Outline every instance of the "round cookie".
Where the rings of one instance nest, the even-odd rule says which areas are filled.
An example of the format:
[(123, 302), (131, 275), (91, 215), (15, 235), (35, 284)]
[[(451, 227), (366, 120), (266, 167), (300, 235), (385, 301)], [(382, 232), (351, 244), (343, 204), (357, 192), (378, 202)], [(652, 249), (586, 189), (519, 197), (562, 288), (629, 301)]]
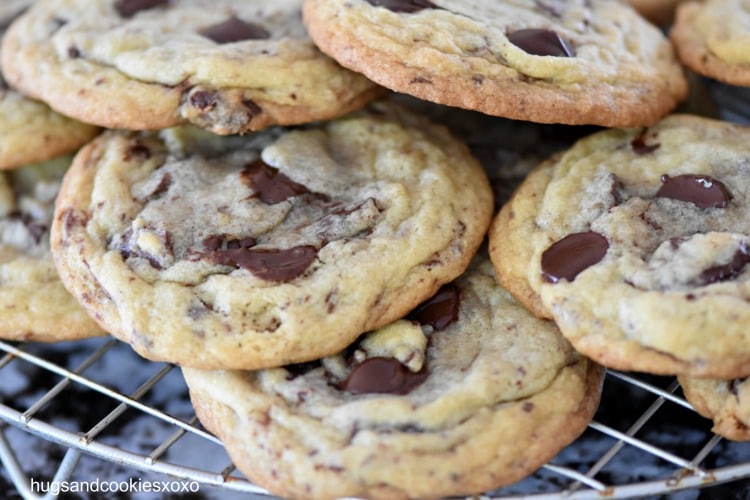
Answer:
[(65, 289), (59, 279), (50, 253), (49, 230), (53, 214), (54, 202), (63, 174), (70, 164), (72, 157), (65, 157), (0, 173), (0, 309), (2, 316), (0, 323), (0, 338), (12, 340), (52, 342), (102, 335), (102, 331)]
[[(7, 86), (0, 72), (0, 169), (16, 168), (27, 164), (51, 159), (74, 150), (95, 136), (99, 132), (96, 127), (78, 122), (52, 111), (47, 105), (27, 98)], [(32, 2), (28, 0), (8, 0), (0, 4), (0, 36), (3, 35), (8, 25)]]
[(64, 283), (106, 330), (129, 343), (144, 357), (201, 368), (257, 369), (322, 357), (344, 348), (361, 333), (397, 319), (445, 283), (463, 272), (483, 239), (493, 213), (492, 194), (485, 173), (466, 148), (444, 129), (388, 103), (376, 103), (367, 109), (337, 120), (295, 130), (273, 128), (248, 136), (219, 136), (194, 129), (174, 129), (156, 133), (107, 132), (80, 152), (60, 191), (53, 228), (53, 253)]
[(687, 2), (678, 8), (675, 21), (669, 33), (681, 62), (697, 73), (733, 85), (750, 86), (750, 28), (750, 6), (745, 2), (737, 0), (707, 0), (699, 3), (695, 1)]
[(12, 25), (3, 44), (2, 59), (8, 81), (27, 95), (43, 100), (60, 112), (100, 126), (137, 130), (166, 128), (187, 122), (220, 134), (243, 133), (276, 124), (296, 124), (337, 116), (358, 108), (383, 91), (363, 76), (344, 69), (316, 49), (300, 21), (302, 0), (284, 0), (275, 2), (218, 0), (145, 1), (125, 0), (39, 0)]
[(594, 0), (547, 3), (532, 0), (487, 2), (453, 1), (307, 0), (303, 9), (305, 23), (315, 43), (344, 66), (362, 73), (383, 86), (433, 102), (480, 111), (487, 114), (544, 123), (589, 124), (608, 126), (632, 126), (653, 124), (675, 107), (687, 93), (687, 84), (669, 42), (660, 31), (623, 2)]
[(750, 146), (750, 129), (729, 123), (687, 115), (672, 115), (651, 128), (613, 129), (589, 136), (535, 169), (498, 214), (489, 232), (491, 256), (501, 283), (538, 315), (552, 317), (577, 350), (608, 367), (662, 374), (682, 373), (700, 377), (733, 378), (750, 374), (750, 333), (745, 326), (750, 322), (750, 251), (750, 219), (747, 214), (750, 197)]
[(726, 380), (714, 379), (700, 379), (691, 377), (682, 376), (678, 378), (687, 400), (699, 414), (714, 421), (712, 431), (728, 439), (736, 441), (750, 441), (750, 436), (750, 392), (750, 383), (746, 378)]
[(250, 479), (275, 494), (289, 498), (437, 498), (478, 493), (511, 483), (533, 472), (584, 431), (598, 405), (604, 370), (575, 352), (551, 322), (535, 318), (498, 286), (489, 259), (478, 256), (468, 271), (405, 318), (366, 335), (343, 352), (320, 361), (255, 372), (183, 370), (197, 416), (207, 428), (221, 438), (234, 462)]

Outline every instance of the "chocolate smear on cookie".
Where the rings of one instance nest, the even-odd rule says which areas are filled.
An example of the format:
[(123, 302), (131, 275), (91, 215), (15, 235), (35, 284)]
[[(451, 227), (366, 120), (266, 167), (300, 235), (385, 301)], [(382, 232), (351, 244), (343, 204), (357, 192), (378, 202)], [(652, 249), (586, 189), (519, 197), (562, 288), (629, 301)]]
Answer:
[(240, 174), (241, 181), (256, 192), (252, 197), (259, 197), (264, 203), (271, 204), (281, 203), (289, 198), (310, 192), (306, 187), (293, 181), (277, 169), (268, 165), (262, 160), (259, 159), (246, 167), (244, 171)]
[(515, 45), (530, 54), (539, 56), (574, 57), (574, 52), (570, 46), (554, 31), (546, 29), (535, 29), (522, 29), (507, 34), (508, 40)]
[(402, 395), (407, 394), (419, 385), (427, 378), (428, 374), (425, 368), (416, 373), (411, 371), (397, 360), (392, 358), (374, 357), (366, 360), (355, 367), (346, 380), (339, 385), (338, 389), (359, 394), (391, 394)]
[(672, 177), (666, 174), (661, 177), (662, 186), (656, 194), (656, 197), (663, 197), (692, 203), (701, 208), (725, 208), (732, 197), (729, 191), (723, 183), (711, 177), (704, 175), (685, 174)]
[(123, 17), (128, 18), (132, 17), (137, 13), (141, 11), (167, 5), (169, 4), (169, 0), (120, 0), (115, 3), (115, 7), (118, 13)]
[(439, 7), (426, 0), (366, 0), (373, 6), (386, 8), (394, 12), (403, 13), (413, 13), (425, 9), (435, 9)]
[(201, 35), (214, 41), (220, 44), (224, 44), (247, 40), (260, 39), (266, 39), (270, 37), (270, 32), (261, 26), (256, 24), (247, 22), (234, 16), (230, 16), (227, 20), (209, 27), (200, 32)]
[(598, 233), (591, 231), (571, 234), (554, 243), (542, 253), (541, 262), (542, 275), (545, 282), (556, 283), (563, 279), (573, 281), (580, 272), (597, 263), (606, 255), (609, 245), (605, 237)]
[(701, 284), (706, 285), (719, 282), (731, 280), (737, 277), (748, 263), (750, 259), (747, 248), (743, 245), (735, 253), (731, 261), (726, 264), (717, 266), (704, 270), (699, 277)]

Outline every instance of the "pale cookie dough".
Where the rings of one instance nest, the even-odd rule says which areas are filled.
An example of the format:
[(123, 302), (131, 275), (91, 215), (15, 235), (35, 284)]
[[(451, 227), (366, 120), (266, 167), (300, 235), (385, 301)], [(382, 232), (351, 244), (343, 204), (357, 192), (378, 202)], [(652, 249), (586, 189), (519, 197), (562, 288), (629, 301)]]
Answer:
[[(7, 86), (0, 71), (0, 169), (16, 168), (27, 164), (54, 158), (74, 150), (95, 136), (99, 132), (96, 127), (78, 122), (54, 112), (45, 104), (27, 98)], [(33, 2), (30, 0), (5, 0), (0, 6), (0, 36), (2, 36), (10, 23)]]
[(407, 0), (306, 0), (303, 10), (305, 23), (315, 43), (344, 66), (360, 72), (383, 86), (433, 102), (480, 111), (487, 114), (544, 123), (589, 124), (608, 126), (651, 125), (671, 110), (686, 96), (687, 83), (670, 44), (659, 30), (623, 2), (604, 0), (545, 1), (533, 0), (514, 0), (483, 2), (464, 0), (411, 1)]
[(743, 86), (750, 86), (750, 3), (746, 0), (707, 0), (701, 3), (693, 1), (683, 4), (678, 8), (676, 18), (670, 34), (678, 56), (683, 63), (697, 73), (734, 85)]
[(197, 414), (202, 423), (222, 440), (236, 465), (254, 482), (285, 498), (434, 498), (481, 493), (518, 480), (537, 469), (583, 432), (598, 406), (603, 370), (574, 351), (551, 322), (535, 318), (498, 286), (489, 259), (478, 256), (468, 272), (404, 318), (363, 337), (345, 351), (320, 361), (256, 372), (183, 370)]
[(46, 102), (56, 110), (87, 122), (111, 128), (158, 129), (188, 122), (220, 134), (242, 133), (276, 124), (295, 124), (337, 116), (358, 108), (381, 93), (381, 89), (365, 78), (343, 68), (315, 48), (301, 22), (301, 0), (279, 0), (275, 2), (218, 0), (181, 0), (175, 3), (164, 0), (39, 0), (12, 25), (3, 44), (2, 60), (8, 81), (25, 93)]
[(687, 400), (699, 414), (713, 421), (713, 432), (733, 441), (750, 441), (750, 382), (746, 378), (725, 380), (713, 379), (702, 379), (680, 376), (678, 378)]
[(50, 253), (49, 230), (53, 214), (54, 202), (63, 174), (70, 164), (70, 156), (55, 160), (24, 167), (0, 174), (0, 338), (12, 340), (41, 341), (46, 342), (68, 340), (103, 335), (102, 331), (65, 289), (59, 279)]
[(497, 216), (489, 233), (491, 256), (503, 285), (538, 315), (552, 317), (576, 349), (604, 365), (619, 369), (665, 374), (681, 373), (701, 377), (732, 378), (750, 375), (750, 266), (750, 219), (747, 214), (750, 201), (750, 129), (720, 121), (686, 115), (675, 115), (650, 128), (616, 129), (597, 133), (576, 143), (572, 148), (545, 162), (532, 172)]
[(483, 239), (494, 210), (489, 182), (477, 161), (447, 130), (388, 103), (379, 103), (341, 119), (295, 130), (273, 128), (253, 135), (224, 137), (189, 129), (173, 129), (158, 133), (108, 132), (80, 152), (60, 192), (53, 228), (53, 252), (64, 283), (110, 333), (132, 344), (137, 352), (148, 358), (202, 368), (255, 369), (322, 357), (342, 349), (363, 332), (397, 319), (445, 283), (463, 272)]

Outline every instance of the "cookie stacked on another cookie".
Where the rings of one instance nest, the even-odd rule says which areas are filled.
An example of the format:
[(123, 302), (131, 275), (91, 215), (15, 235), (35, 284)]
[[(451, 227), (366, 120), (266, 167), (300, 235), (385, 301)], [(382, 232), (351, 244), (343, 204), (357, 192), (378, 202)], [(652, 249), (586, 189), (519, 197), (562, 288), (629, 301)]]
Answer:
[(189, 122), (220, 134), (244, 133), (276, 124), (294, 124), (329, 118), (354, 110), (382, 93), (382, 89), (364, 77), (344, 69), (314, 47), (301, 22), (301, 0), (281, 0), (276, 2), (216, 0), (182, 0), (176, 3), (163, 0), (40, 0), (13, 24), (3, 44), (2, 60), (10, 83), (28, 95), (43, 100), (61, 113), (104, 127), (130, 129), (159, 129)]
[(546, 462), (584, 430), (598, 406), (603, 370), (573, 350), (552, 322), (535, 318), (498, 286), (489, 259), (480, 255), (466, 273), (402, 319), (364, 336), (344, 351), (315, 362), (253, 372), (183, 370), (197, 414), (206, 427), (222, 439), (235, 464), (253, 480), (275, 494), (291, 498), (431, 498), (480, 493), (519, 480)]

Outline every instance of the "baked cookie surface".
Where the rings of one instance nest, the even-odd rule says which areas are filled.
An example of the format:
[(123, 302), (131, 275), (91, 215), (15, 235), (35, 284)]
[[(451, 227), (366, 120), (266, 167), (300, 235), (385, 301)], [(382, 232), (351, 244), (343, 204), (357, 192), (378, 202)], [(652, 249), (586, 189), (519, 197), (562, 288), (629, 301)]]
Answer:
[(0, 323), (0, 338), (12, 340), (37, 341), (57, 341), (77, 339), (104, 334), (101, 330), (65, 289), (59, 279), (50, 253), (49, 230), (53, 214), (54, 202), (63, 174), (70, 164), (70, 156), (0, 173), (0, 309), (2, 313)]
[(659, 30), (622, 2), (577, 0), (540, 2), (531, 0), (476, 2), (456, 0), (448, 1), (307, 0), (303, 8), (305, 24), (315, 43), (344, 66), (362, 73), (383, 86), (433, 102), (480, 111), (487, 114), (545, 123), (592, 124), (607, 126), (651, 125), (670, 111), (687, 93), (687, 83), (669, 42)]
[(12, 25), (4, 42), (3, 63), (8, 81), (28, 95), (43, 100), (57, 110), (87, 122), (111, 128), (160, 129), (188, 122), (220, 134), (242, 133), (276, 124), (294, 124), (337, 116), (362, 106), (382, 91), (366, 78), (344, 69), (315, 48), (301, 23), (301, 0), (283, 0), (275, 2), (216, 0), (146, 1), (108, 0), (93, 2), (86, 0), (39, 0)]
[(501, 282), (538, 315), (552, 317), (575, 348), (604, 365), (620, 369), (665, 374), (683, 373), (701, 377), (731, 378), (748, 375), (750, 344), (746, 326), (750, 320), (750, 268), (746, 268), (750, 230), (747, 214), (750, 191), (747, 178), (750, 167), (750, 128), (688, 115), (674, 115), (649, 128), (608, 130), (588, 137), (534, 169), (497, 216), (490, 231), (490, 252)]
[(741, 0), (708, 0), (701, 3), (693, 1), (685, 3), (678, 8), (675, 21), (670, 31), (670, 35), (680, 60), (688, 67), (697, 73), (734, 85), (750, 86), (750, 4)]
[(477, 256), (470, 269), (405, 318), (364, 336), (346, 351), (319, 361), (256, 372), (183, 370), (197, 415), (206, 427), (221, 438), (234, 462), (249, 478), (274, 493), (288, 498), (432, 498), (479, 493), (523, 478), (547, 461), (585, 429), (599, 402), (603, 370), (574, 351), (551, 322), (535, 318), (498, 286), (489, 259)]
[(484, 237), (493, 212), (492, 193), (481, 166), (447, 130), (389, 104), (377, 102), (364, 111), (336, 120), (294, 130), (274, 128), (248, 136), (218, 136), (194, 129), (171, 129), (158, 134), (109, 132), (82, 150), (61, 189), (53, 229), (53, 251), (64, 282), (109, 332), (133, 345), (143, 356), (201, 368), (261, 368), (318, 358), (342, 349), (361, 333), (398, 318), (446, 282), (463, 272)]
[[(47, 105), (27, 98), (9, 87), (5, 82), (0, 71), (0, 169), (16, 168), (35, 162), (51, 159), (74, 150), (93, 137), (99, 132), (96, 127), (78, 122), (52, 111)], [(0, 3), (0, 37), (4, 35), (7, 26), (31, 4), (31, 0), (13, 0)]]
[(681, 376), (678, 378), (687, 400), (699, 414), (713, 421), (712, 431), (728, 439), (738, 441), (750, 441), (750, 382), (745, 378), (725, 380), (715, 379), (700, 379), (691, 377)]

